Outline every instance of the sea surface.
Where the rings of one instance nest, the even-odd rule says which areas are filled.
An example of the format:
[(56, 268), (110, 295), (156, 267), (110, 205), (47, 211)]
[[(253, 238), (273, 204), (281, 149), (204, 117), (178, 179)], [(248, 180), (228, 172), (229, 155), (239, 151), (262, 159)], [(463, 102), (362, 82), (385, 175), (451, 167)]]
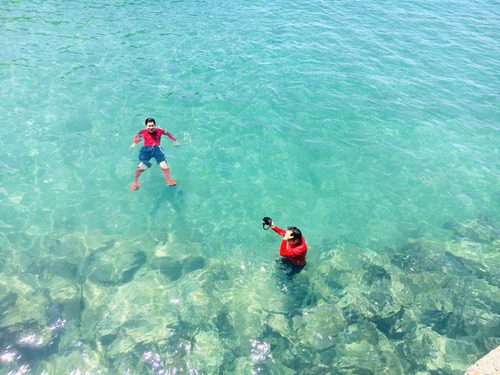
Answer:
[[(271, 374), (440, 375), (463, 374), (467, 367), (500, 343), (500, 4), (491, 0), (346, 1), (342, 0), (102, 1), (0, 0), (0, 374), (243, 374)], [(148, 116), (179, 139), (178, 147), (165, 136), (162, 142), (176, 186), (170, 188), (156, 163), (141, 176), (141, 189), (130, 191), (139, 151), (128, 147)], [(295, 276), (277, 264), (280, 236), (261, 227), (262, 216), (270, 216), (279, 227), (299, 226), (308, 242), (307, 266)]]

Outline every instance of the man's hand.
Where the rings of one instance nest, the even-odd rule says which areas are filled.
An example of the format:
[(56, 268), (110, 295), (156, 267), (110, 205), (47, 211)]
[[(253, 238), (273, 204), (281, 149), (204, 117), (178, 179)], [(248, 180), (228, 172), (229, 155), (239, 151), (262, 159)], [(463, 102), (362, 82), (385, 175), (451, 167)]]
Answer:
[(132, 143), (129, 147), (130, 148), (134, 148), (136, 145), (136, 143)]

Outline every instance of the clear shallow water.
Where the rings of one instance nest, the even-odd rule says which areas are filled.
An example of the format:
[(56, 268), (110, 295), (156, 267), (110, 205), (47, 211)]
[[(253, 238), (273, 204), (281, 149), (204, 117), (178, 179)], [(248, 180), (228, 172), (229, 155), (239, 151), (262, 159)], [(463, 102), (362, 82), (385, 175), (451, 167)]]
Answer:
[[(499, 87), (498, 5), (494, 2), (390, 2), (386, 4), (349, 2), (224, 2), (144, 2), (107, 4), (102, 3), (0, 2), (1, 153), (0, 292), (1, 373), (79, 373), (291, 373), (457, 374), (500, 342), (498, 282), (499, 252)], [(164, 140), (177, 188), (167, 188), (157, 166), (143, 175), (141, 191), (129, 192), (138, 151), (127, 148), (149, 115), (181, 141), (179, 148)], [(260, 230), (260, 218), (271, 215), (279, 225), (299, 225), (309, 242), (308, 267), (291, 281), (274, 265), (280, 237)]]

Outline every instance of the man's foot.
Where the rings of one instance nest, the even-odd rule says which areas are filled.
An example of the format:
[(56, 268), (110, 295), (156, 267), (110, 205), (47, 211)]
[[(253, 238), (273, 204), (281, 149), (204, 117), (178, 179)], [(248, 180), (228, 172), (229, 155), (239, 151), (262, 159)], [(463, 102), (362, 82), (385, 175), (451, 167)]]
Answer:
[(141, 185), (138, 183), (134, 182), (130, 187), (131, 190), (133, 191), (138, 190)]
[(172, 179), (168, 179), (170, 180), (167, 180), (167, 185), (172, 186), (176, 185), (176, 181)]

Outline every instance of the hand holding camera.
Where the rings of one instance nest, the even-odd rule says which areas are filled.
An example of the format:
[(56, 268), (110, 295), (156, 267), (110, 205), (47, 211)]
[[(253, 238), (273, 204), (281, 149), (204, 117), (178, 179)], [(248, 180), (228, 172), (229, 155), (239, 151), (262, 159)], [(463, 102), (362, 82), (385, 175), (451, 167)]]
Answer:
[(264, 230), (267, 230), (273, 225), (272, 218), (267, 216), (262, 219), (262, 225)]

